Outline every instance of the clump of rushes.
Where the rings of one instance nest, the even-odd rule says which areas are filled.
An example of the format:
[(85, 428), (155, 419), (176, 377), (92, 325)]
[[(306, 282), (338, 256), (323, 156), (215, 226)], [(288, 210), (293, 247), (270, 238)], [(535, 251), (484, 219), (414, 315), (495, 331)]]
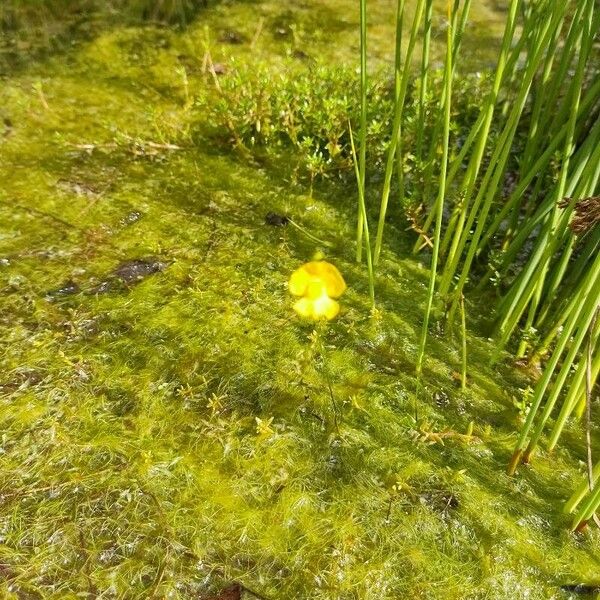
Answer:
[[(501, 344), (505, 343), (528, 305), (529, 309), (525, 326), (532, 327), (540, 308), (551, 302), (567, 270), (572, 253), (572, 233), (567, 226), (575, 204), (575, 200), (591, 188), (596, 188), (600, 171), (596, 149), (591, 149), (583, 154), (574, 151), (574, 139), (586, 62), (591, 50), (591, 30), (594, 2), (584, 3), (584, 23), (576, 40), (578, 52), (577, 68), (574, 77), (573, 106), (567, 122), (568, 126), (559, 180), (551, 194), (553, 204), (545, 219), (532, 254), (508, 295), (504, 298), (500, 322)], [(520, 460), (528, 463), (539, 442), (544, 428), (574, 367), (581, 358), (585, 336), (592, 326), (595, 313), (600, 300), (600, 263), (597, 253), (581, 274), (582, 280), (564, 321), (562, 332), (558, 336), (553, 353), (542, 377), (535, 389), (532, 407), (521, 433), (508, 469), (513, 474)], [(569, 174), (569, 168), (572, 154), (575, 160), (581, 160), (581, 177), (571, 177), (574, 198), (558, 203), (566, 190)], [(574, 400), (568, 395), (559, 418), (559, 425), (553, 432), (553, 444), (561, 432)], [(537, 414), (556, 370), (556, 376), (541, 415)], [(518, 352), (523, 352), (526, 345), (522, 342)], [(532, 429), (537, 418), (537, 426)]]
[[(593, 0), (578, 3), (543, 1), (532, 6), (521, 0), (511, 0), (493, 84), (471, 129), (461, 135), (461, 146), (454, 157), (446, 152), (446, 130), (441, 138), (443, 150), (437, 200), (430, 209), (428, 197), (435, 183), (433, 164), (440, 132), (445, 121), (444, 102), (432, 117), (435, 123), (430, 142), (433, 153), (420, 161), (423, 169), (420, 194), (427, 214), (423, 224), (414, 227), (419, 233), (415, 251), (433, 239), (432, 271), (443, 265), (438, 294), (445, 299), (450, 326), (458, 309), (463, 322), (464, 294), (471, 279), (480, 279), (479, 290), (491, 284), (501, 295), (494, 313), (499, 354), (507, 346), (532, 365), (548, 360), (534, 393), (533, 402), (509, 467), (512, 474), (521, 460), (529, 461), (556, 406), (562, 404), (551, 435), (550, 448), (555, 445), (570, 415), (582, 413), (584, 390), (583, 341), (600, 298), (598, 253), (600, 249), (598, 194), (600, 175), (600, 84), (597, 78), (597, 50), (592, 43), (600, 30), (600, 15)], [(464, 15), (457, 22), (455, 6), (453, 23), (456, 30), (454, 58), (465, 22)], [(375, 254), (378, 258), (387, 204), (383, 202)], [(417, 370), (422, 368), (426, 330), (422, 331)], [(424, 130), (417, 135), (418, 155), (424, 156)], [(453, 208), (444, 228), (444, 195)], [(431, 280), (425, 322), (429, 316), (435, 283)], [(598, 359), (593, 360), (590, 369), (593, 382), (598, 376)], [(419, 97), (418, 121), (423, 128), (423, 95)], [(391, 146), (402, 125), (394, 123)], [(596, 349), (599, 338), (595, 328), (591, 338)], [(426, 16), (424, 55), (427, 50), (427, 20)], [(426, 75), (425, 61), (422, 57), (421, 76)], [(442, 97), (447, 93), (445, 78)]]

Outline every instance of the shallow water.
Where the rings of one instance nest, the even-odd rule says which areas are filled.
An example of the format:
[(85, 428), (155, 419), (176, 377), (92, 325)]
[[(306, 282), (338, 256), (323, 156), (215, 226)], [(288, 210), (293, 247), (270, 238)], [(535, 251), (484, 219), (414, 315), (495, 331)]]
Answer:
[[(460, 369), (459, 343), (439, 334), (432, 335), (422, 386), (414, 382), (414, 362), (426, 291), (427, 269), (407, 254), (412, 240), (398, 227), (398, 244), (386, 247), (378, 284), (378, 314), (370, 317), (366, 270), (353, 262), (354, 188), (334, 181), (308, 186), (277, 164), (257, 162), (216, 145), (200, 133), (206, 124), (190, 99), (215, 92), (200, 66), (207, 32), (213, 60), (230, 68), (267, 60), (280, 69), (296, 49), (326, 61), (345, 61), (356, 55), (354, 3), (308, 2), (284, 9), (276, 2), (221, 3), (181, 32), (157, 27), (101, 27), (72, 47), (10, 65), (0, 88), (0, 115), (7, 124), (0, 145), (0, 327), (2, 331), (0, 493), (1, 594), (9, 598), (72, 598), (77, 592), (110, 598), (196, 598), (236, 580), (270, 598), (562, 598), (561, 585), (594, 581), (598, 574), (597, 530), (584, 537), (569, 536), (560, 506), (579, 475), (576, 460), (584, 455), (575, 427), (567, 433), (565, 447), (511, 479), (504, 475), (519, 416), (514, 402), (530, 382), (507, 363), (489, 366), (494, 345), (484, 338), (479, 305), (470, 305), (469, 388), (460, 392), (454, 373)], [(286, 287), (290, 272), (312, 257), (318, 246), (295, 228), (265, 223), (268, 212), (290, 216), (306, 230), (331, 244), (325, 254), (342, 270), (348, 284), (339, 319), (317, 329), (296, 319)], [(372, 14), (374, 68), (389, 62), (392, 2), (379, 2)], [(495, 40), (500, 14), (479, 6), (478, 19), (487, 24)], [(473, 421), (475, 438), (460, 438)], [(264, 21), (254, 47), (250, 47), (262, 17)]]

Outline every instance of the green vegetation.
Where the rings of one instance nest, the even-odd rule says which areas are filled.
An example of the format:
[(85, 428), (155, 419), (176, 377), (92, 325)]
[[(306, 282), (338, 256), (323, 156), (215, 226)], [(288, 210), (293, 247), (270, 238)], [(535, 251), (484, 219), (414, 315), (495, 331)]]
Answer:
[[(521, 0), (511, 0), (492, 87), (448, 174), (451, 90), (455, 64), (470, 2), (464, 2), (459, 20), (460, 1), (448, 1), (447, 46), (443, 91), (432, 119), (435, 124), (427, 162), (416, 165), (422, 175), (413, 194), (420, 195), (427, 218), (416, 230), (433, 247), (430, 270), (430, 281), (416, 370), (420, 377), (435, 290), (440, 249), (444, 266), (438, 290), (444, 306), (446, 328), (452, 329), (457, 308), (464, 312), (464, 289), (470, 279), (481, 276), (481, 264), (492, 258), (478, 288), (490, 283), (501, 292), (493, 317), (500, 351), (516, 336), (520, 337), (516, 355), (534, 365), (550, 350), (552, 354), (532, 394), (531, 405), (507, 470), (513, 476), (520, 462), (529, 463), (567, 380), (572, 382), (550, 440), (553, 449), (582, 392), (584, 371), (587, 412), (588, 478), (590, 497), (576, 517), (575, 526), (591, 518), (600, 502), (592, 477), (591, 428), (591, 395), (598, 375), (593, 356), (598, 349), (598, 333), (594, 325), (600, 304), (600, 279), (598, 247), (599, 221), (596, 215), (585, 217), (586, 226), (569, 227), (570, 220), (582, 220), (575, 211), (597, 213), (600, 160), (598, 131), (600, 100), (598, 85), (598, 52), (594, 43), (600, 30), (600, 16), (593, 0), (587, 0), (571, 6), (569, 2), (529, 4)], [(380, 253), (396, 153), (400, 202), (405, 197), (402, 129), (407, 70), (398, 75), (400, 62), (397, 58), (395, 104), (374, 253), (376, 264)], [(425, 3), (418, 0), (405, 61), (410, 62)], [(422, 92), (419, 96), (417, 155), (422, 157), (425, 122)], [(439, 161), (438, 195), (434, 205), (428, 206), (434, 163)], [(425, 24), (421, 77), (427, 82), (429, 23)], [(441, 237), (446, 195), (454, 194), (454, 209)], [(519, 184), (514, 193), (504, 200), (504, 183), (510, 174)], [(398, 0), (398, 23), (403, 22), (404, 0)], [(495, 121), (499, 135), (490, 140), (490, 130)], [(396, 34), (396, 48), (401, 51), (401, 27)], [(427, 236), (434, 220), (433, 243)], [(534, 338), (539, 331), (545, 336), (542, 343)], [(587, 355), (583, 350), (585, 337), (589, 339)], [(441, 158), (435, 151), (441, 140)], [(507, 272), (517, 266), (517, 275)]]
[[(0, 598), (215, 598), (234, 581), (265, 598), (575, 598), (574, 585), (597, 586), (599, 533), (570, 534), (573, 518), (562, 513), (564, 501), (576, 492), (567, 509), (586, 519), (598, 498), (583, 485), (587, 447), (580, 423), (565, 416), (559, 445), (551, 456), (541, 448), (534, 467), (512, 478), (503, 473), (516, 443), (516, 431), (531, 412), (524, 391), (535, 384), (529, 372), (515, 368), (512, 356), (487, 338), (493, 290), (466, 288), (460, 329), (454, 339), (443, 333), (443, 311), (435, 300), (420, 382), (415, 377), (422, 320), (428, 300), (429, 271), (409, 252), (427, 216), (418, 212), (425, 165), (411, 156), (424, 118), (423, 157), (432, 149), (441, 88), (452, 111), (443, 122), (450, 152), (465, 142), (493, 88), (489, 77), (455, 70), (453, 81), (431, 66), (426, 90), (408, 80), (402, 126), (403, 201), (399, 200), (400, 180), (392, 177), (388, 218), (376, 272), (376, 309), (372, 311), (368, 269), (355, 261), (357, 180), (364, 225), (376, 223), (398, 89), (391, 76), (396, 7), (368, 6), (370, 65), (367, 131), (353, 139), (349, 131), (360, 132), (359, 17), (356, 2), (313, 2), (287, 9), (277, 2), (214, 3), (183, 29), (133, 21), (122, 14), (100, 14), (69, 45), (44, 43), (20, 28), (4, 39), (1, 56), (0, 123)], [(316, 326), (296, 318), (287, 289), (288, 275), (320, 250), (342, 271), (348, 285), (337, 320)], [(548, 306), (546, 349), (555, 348), (571, 323), (581, 331), (577, 314), (592, 272), (583, 257), (595, 247), (586, 237), (565, 276), (579, 295), (554, 333), (556, 306)], [(528, 152), (531, 170), (541, 158), (557, 168), (539, 184), (538, 197), (560, 178), (558, 144), (546, 157), (542, 138)], [(579, 360), (564, 404), (577, 413), (586, 390), (587, 361)], [(433, 7), (430, 61), (444, 55), (446, 33), (437, 5)], [(570, 164), (590, 186), (595, 147), (588, 141)], [(595, 79), (587, 74), (579, 110), (592, 110)], [(501, 136), (508, 116), (489, 125), (490, 144)], [(530, 119), (518, 126), (514, 140), (527, 144)], [(598, 338), (598, 320), (582, 338), (581, 349)], [(476, 35), (467, 28), (460, 49), (466, 53)], [(569, 126), (556, 122), (562, 142), (571, 138)], [(484, 274), (494, 257), (485, 255), (476, 266)], [(412, 22), (415, 4), (407, 2), (404, 26)], [(472, 7), (474, 22), (485, 18), (482, 7)], [(423, 55), (417, 39), (414, 52), (418, 69)], [(446, 198), (450, 210), (462, 208), (454, 196)], [(364, 169), (360, 159), (360, 141), (366, 146)], [(508, 97), (498, 96), (500, 115)]]

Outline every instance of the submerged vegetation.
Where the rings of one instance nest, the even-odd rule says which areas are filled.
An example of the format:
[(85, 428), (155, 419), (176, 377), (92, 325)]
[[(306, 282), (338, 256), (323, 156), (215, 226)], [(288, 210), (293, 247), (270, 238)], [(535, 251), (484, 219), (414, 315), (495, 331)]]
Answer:
[[(3, 3), (0, 104), (0, 598), (336, 598), (573, 598), (598, 592), (598, 528), (582, 529), (600, 506), (596, 382), (599, 370), (598, 193), (599, 161), (598, 10), (594, 2), (512, 1), (482, 35), (499, 60), (490, 71), (488, 53), (476, 73), (468, 56), (478, 39), (471, 24), (491, 19), (483, 3), (416, 1), (389, 3), (311, 0), (288, 9), (277, 2), (39, 2)], [(69, 43), (40, 43), (42, 28), (61, 29)], [(69, 31), (74, 7), (93, 16)]]

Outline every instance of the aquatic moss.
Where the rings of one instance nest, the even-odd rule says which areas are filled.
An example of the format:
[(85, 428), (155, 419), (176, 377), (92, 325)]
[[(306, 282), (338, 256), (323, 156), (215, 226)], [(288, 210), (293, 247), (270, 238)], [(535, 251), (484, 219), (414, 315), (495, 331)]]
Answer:
[[(355, 211), (353, 187), (340, 181), (323, 182), (310, 191), (279, 166), (285, 159), (263, 166), (190, 135), (198, 117), (189, 107), (177, 70), (184, 49), (202, 45), (203, 29), (179, 33), (123, 28), (11, 76), (0, 90), (2, 113), (12, 124), (2, 141), (0, 204), (0, 386), (0, 596), (64, 599), (78, 596), (198, 598), (235, 580), (271, 598), (558, 598), (561, 584), (593, 580), (598, 570), (597, 531), (579, 539), (567, 534), (560, 508), (578, 474), (573, 460), (585, 454), (574, 426), (564, 448), (513, 480), (502, 474), (513, 444), (518, 412), (513, 403), (529, 381), (507, 364), (489, 366), (493, 345), (480, 334), (480, 305), (469, 303), (469, 389), (461, 392), (452, 373), (461, 365), (458, 346), (434, 331), (421, 387), (414, 380), (417, 337), (426, 293), (426, 269), (405, 255), (409, 240), (385, 249), (378, 279), (378, 313), (371, 317), (365, 268), (355, 264), (349, 244)], [(287, 215), (332, 246), (326, 252), (348, 281), (340, 316), (317, 333), (294, 315), (286, 286), (291, 271), (311, 258), (317, 247), (297, 229), (265, 224), (267, 212)], [(166, 267), (101, 291), (132, 260), (158, 261)], [(464, 434), (472, 421), (477, 440), (434, 442), (438, 432)], [(208, 78), (189, 72), (190, 93), (199, 95)], [(261, 51), (285, 54), (286, 41), (268, 41)], [(169, 42), (137, 53), (160, 34)]]

